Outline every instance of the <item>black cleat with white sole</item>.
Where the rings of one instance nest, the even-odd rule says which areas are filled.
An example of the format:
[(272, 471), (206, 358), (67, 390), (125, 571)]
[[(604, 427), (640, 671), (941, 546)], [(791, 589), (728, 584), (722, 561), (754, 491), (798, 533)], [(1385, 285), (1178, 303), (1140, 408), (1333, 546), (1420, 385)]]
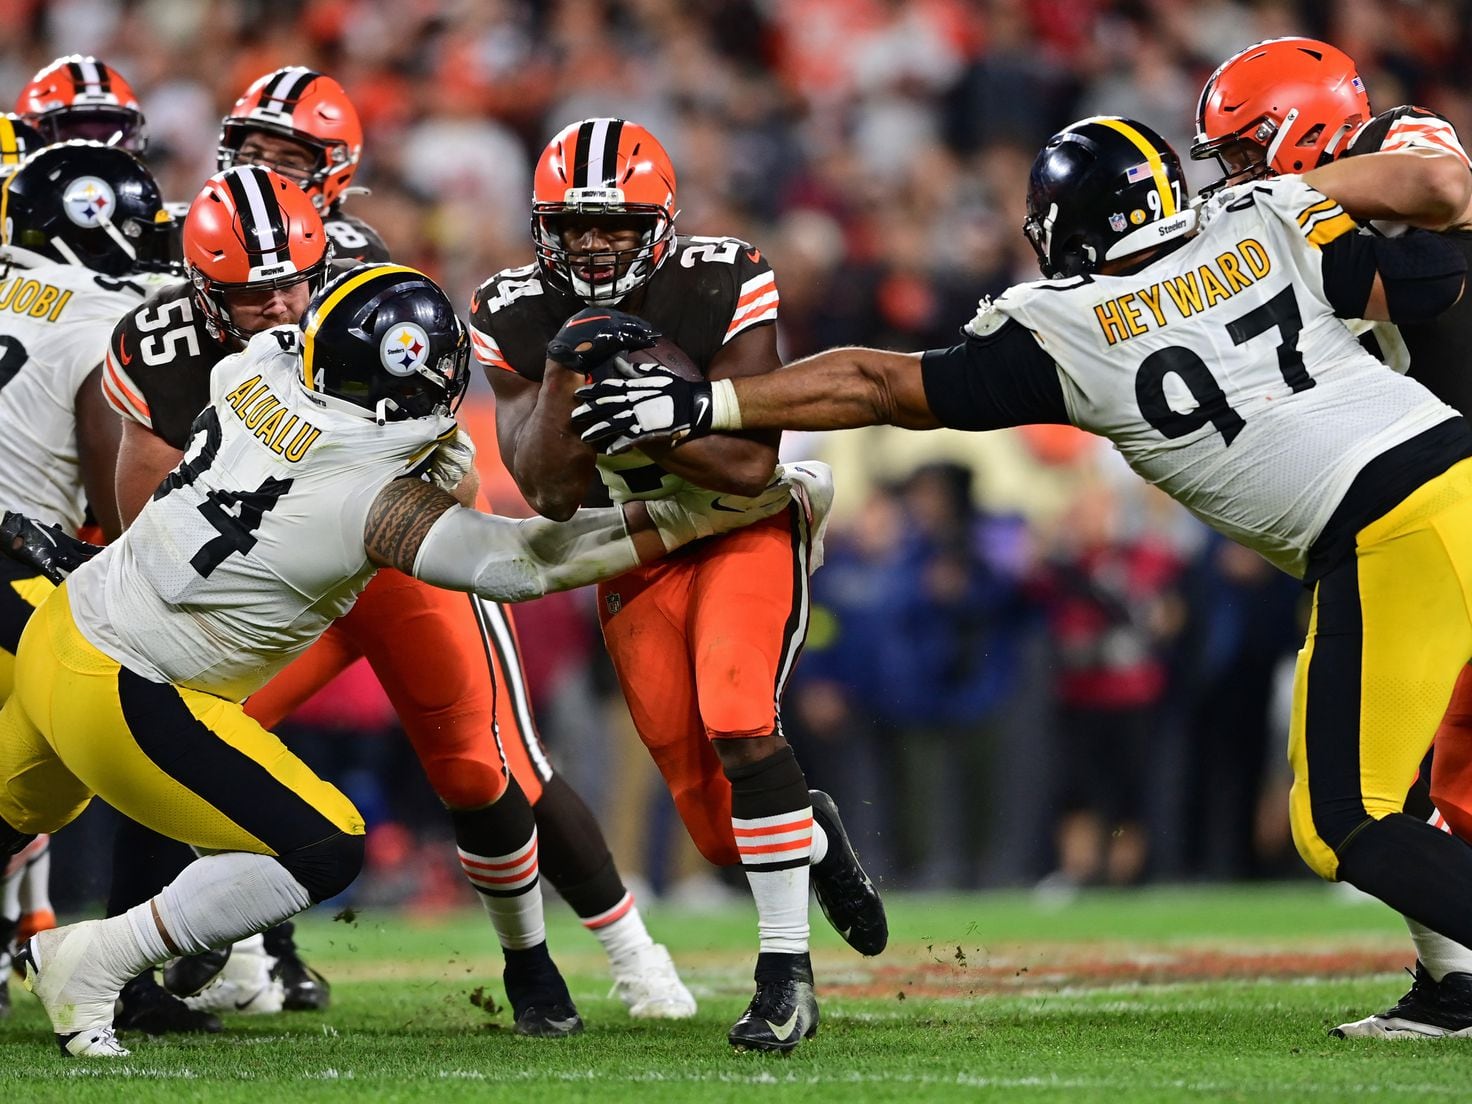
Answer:
[(266, 952), (277, 959), (271, 970), (272, 976), (282, 982), (284, 997), (284, 1008), (289, 1011), (321, 1011), (328, 1008), (331, 1000), (329, 982), (320, 972), (307, 965), (301, 958), (294, 940), (294, 923), (287, 921), (262, 933)]
[(728, 1033), (728, 1042), (739, 1051), (790, 1053), (803, 1039), (812, 1038), (817, 1032), (820, 1018), (810, 959), (807, 954), (762, 953), (758, 957), (755, 994), (747, 1008)]
[(822, 862), (814, 865), (810, 872), (811, 882), (821, 909), (830, 924), (851, 947), (867, 956), (879, 955), (887, 947), (888, 929), (884, 905), (879, 893), (863, 869), (843, 826), (836, 805), (831, 796), (821, 790), (810, 790), (810, 796), (814, 819), (823, 830), (828, 840), (828, 850)]
[(556, 1038), (582, 1033), (584, 1026), (564, 981), (544, 942), (526, 950), (504, 950), (505, 962), (503, 981), (514, 1019), (515, 1034), (529, 1037)]
[(1411, 987), (1395, 1006), (1385, 1012), (1333, 1028), (1329, 1035), (1340, 1038), (1358, 1037), (1410, 1039), (1455, 1036), (1472, 1037), (1472, 973), (1450, 972), (1437, 982), (1421, 962), (1417, 960)]

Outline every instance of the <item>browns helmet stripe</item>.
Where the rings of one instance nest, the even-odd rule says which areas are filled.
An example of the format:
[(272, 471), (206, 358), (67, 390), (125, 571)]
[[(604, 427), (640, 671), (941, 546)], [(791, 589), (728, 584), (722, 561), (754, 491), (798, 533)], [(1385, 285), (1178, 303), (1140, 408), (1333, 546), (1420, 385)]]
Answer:
[(305, 67), (289, 67), (282, 70), (270, 88), (262, 90), (262, 108), (273, 112), (286, 112), (286, 104), (294, 104), (317, 78), (321, 74)]
[(617, 173), (619, 146), (624, 123), (622, 119), (615, 119), (608, 122), (601, 167), (601, 176), (600, 183), (606, 186), (618, 186)]
[(248, 251), (261, 253), (260, 265), (278, 264), (282, 251), (289, 251), (289, 243), (280, 202), (275, 195), (266, 171), (257, 166), (251, 166), (223, 177), (239, 212), (250, 214), (250, 221), (245, 228), (248, 233), (253, 231), (256, 242), (247, 242)]
[(593, 132), (597, 124), (597, 120), (588, 120), (581, 124), (573, 144), (571, 163), (571, 171), (570, 186), (580, 188), (588, 186), (588, 155)]

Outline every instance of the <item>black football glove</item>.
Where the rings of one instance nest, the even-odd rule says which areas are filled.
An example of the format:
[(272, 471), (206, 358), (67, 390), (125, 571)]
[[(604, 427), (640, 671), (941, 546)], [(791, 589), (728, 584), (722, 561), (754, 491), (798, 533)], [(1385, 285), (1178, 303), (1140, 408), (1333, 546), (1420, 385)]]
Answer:
[(103, 547), (80, 540), (52, 524), (43, 524), (16, 512), (6, 511), (0, 514), (0, 550), (12, 558), (38, 571), (55, 584), (61, 584), (71, 572), (101, 551)]
[(648, 439), (665, 439), (676, 443), (692, 437), (704, 436), (712, 431), (712, 390), (710, 382), (692, 382), (653, 368), (634, 378), (609, 378), (578, 389), (577, 394), (582, 403), (572, 411), (572, 424), (583, 440), (602, 452), (609, 454), (621, 453)]
[(588, 307), (569, 318), (547, 345), (547, 358), (571, 370), (589, 377), (600, 366), (618, 353), (652, 346), (662, 336), (659, 331), (637, 316), (611, 308)]

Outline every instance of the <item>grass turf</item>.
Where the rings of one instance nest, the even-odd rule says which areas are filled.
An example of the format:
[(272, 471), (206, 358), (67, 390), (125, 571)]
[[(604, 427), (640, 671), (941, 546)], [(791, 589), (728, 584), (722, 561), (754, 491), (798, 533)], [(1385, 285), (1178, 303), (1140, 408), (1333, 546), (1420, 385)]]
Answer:
[(1326, 1028), (1390, 1004), (1405, 988), (1395, 969), (1411, 957), (1399, 920), (1377, 904), (1306, 886), (1086, 894), (1062, 908), (1013, 894), (892, 900), (892, 947), (881, 959), (859, 960), (815, 917), (815, 956), (823, 1015), (821, 1032), (789, 1058), (731, 1053), (723, 1035), (750, 995), (752, 917), (748, 906), (713, 916), (651, 911), (650, 926), (671, 949), (702, 1005), (697, 1019), (679, 1024), (632, 1023), (607, 993), (606, 969), (595, 945), (559, 907), (553, 918), (552, 943), (589, 1026), (584, 1036), (551, 1042), (512, 1036), (485, 919), (471, 912), (430, 923), (371, 911), (349, 925), (320, 914), (301, 923), (298, 942), (334, 982), (334, 1005), (327, 1013), (233, 1018), (222, 1036), (157, 1040), (130, 1036), (133, 1057), (117, 1062), (61, 1060), (35, 1001), (16, 985), (14, 1016), (0, 1023), (0, 1099), (30, 1102), (356, 1100), (581, 1100), (701, 1101), (1056, 1100), (1429, 1101), (1465, 1098), (1470, 1045), (1461, 1039), (1418, 1043), (1329, 1039)]

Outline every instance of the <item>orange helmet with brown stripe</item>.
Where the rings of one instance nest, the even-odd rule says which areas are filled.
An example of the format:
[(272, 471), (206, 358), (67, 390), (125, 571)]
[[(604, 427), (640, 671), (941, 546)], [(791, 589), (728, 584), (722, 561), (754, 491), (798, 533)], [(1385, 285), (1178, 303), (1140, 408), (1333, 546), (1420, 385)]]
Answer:
[(1231, 57), (1216, 70), (1204, 86), (1196, 111), (1196, 137), (1189, 154), (1195, 160), (1216, 157), (1226, 174), (1218, 187), (1270, 175), (1306, 172), (1333, 159), (1342, 150), (1351, 134), (1372, 115), (1367, 91), (1352, 58), (1334, 46), (1315, 39), (1292, 37), (1260, 42)]
[(227, 335), (243, 342), (251, 337), (233, 321), (226, 296), (232, 292), (278, 290), (307, 282), (313, 294), (324, 284), (332, 249), (314, 205), (301, 189), (282, 176), (261, 166), (240, 166), (212, 176), (192, 204), (182, 227), (184, 263), (195, 297), (213, 336), (222, 341)]
[[(647, 282), (675, 246), (676, 182), (673, 165), (661, 144), (642, 125), (617, 118), (591, 118), (565, 126), (544, 149), (535, 168), (533, 187), (532, 233), (538, 263), (547, 281), (590, 304), (617, 303)], [(592, 225), (603, 231), (631, 231), (634, 243), (630, 248), (595, 249), (577, 244), (580, 233)]]
[[(320, 212), (328, 212), (349, 186), (361, 159), (363, 132), (358, 114), (341, 83), (319, 72), (297, 65), (275, 70), (254, 81), (223, 120), (217, 154), (221, 170), (242, 162), (262, 163), (293, 180), (311, 197)], [(254, 131), (302, 144), (315, 163), (299, 167), (242, 151)]]
[(116, 70), (94, 57), (74, 54), (56, 59), (36, 73), (18, 95), (15, 111), (37, 130), (47, 144), (76, 139), (98, 141), (142, 154), (147, 146), (146, 122), (136, 94)]

